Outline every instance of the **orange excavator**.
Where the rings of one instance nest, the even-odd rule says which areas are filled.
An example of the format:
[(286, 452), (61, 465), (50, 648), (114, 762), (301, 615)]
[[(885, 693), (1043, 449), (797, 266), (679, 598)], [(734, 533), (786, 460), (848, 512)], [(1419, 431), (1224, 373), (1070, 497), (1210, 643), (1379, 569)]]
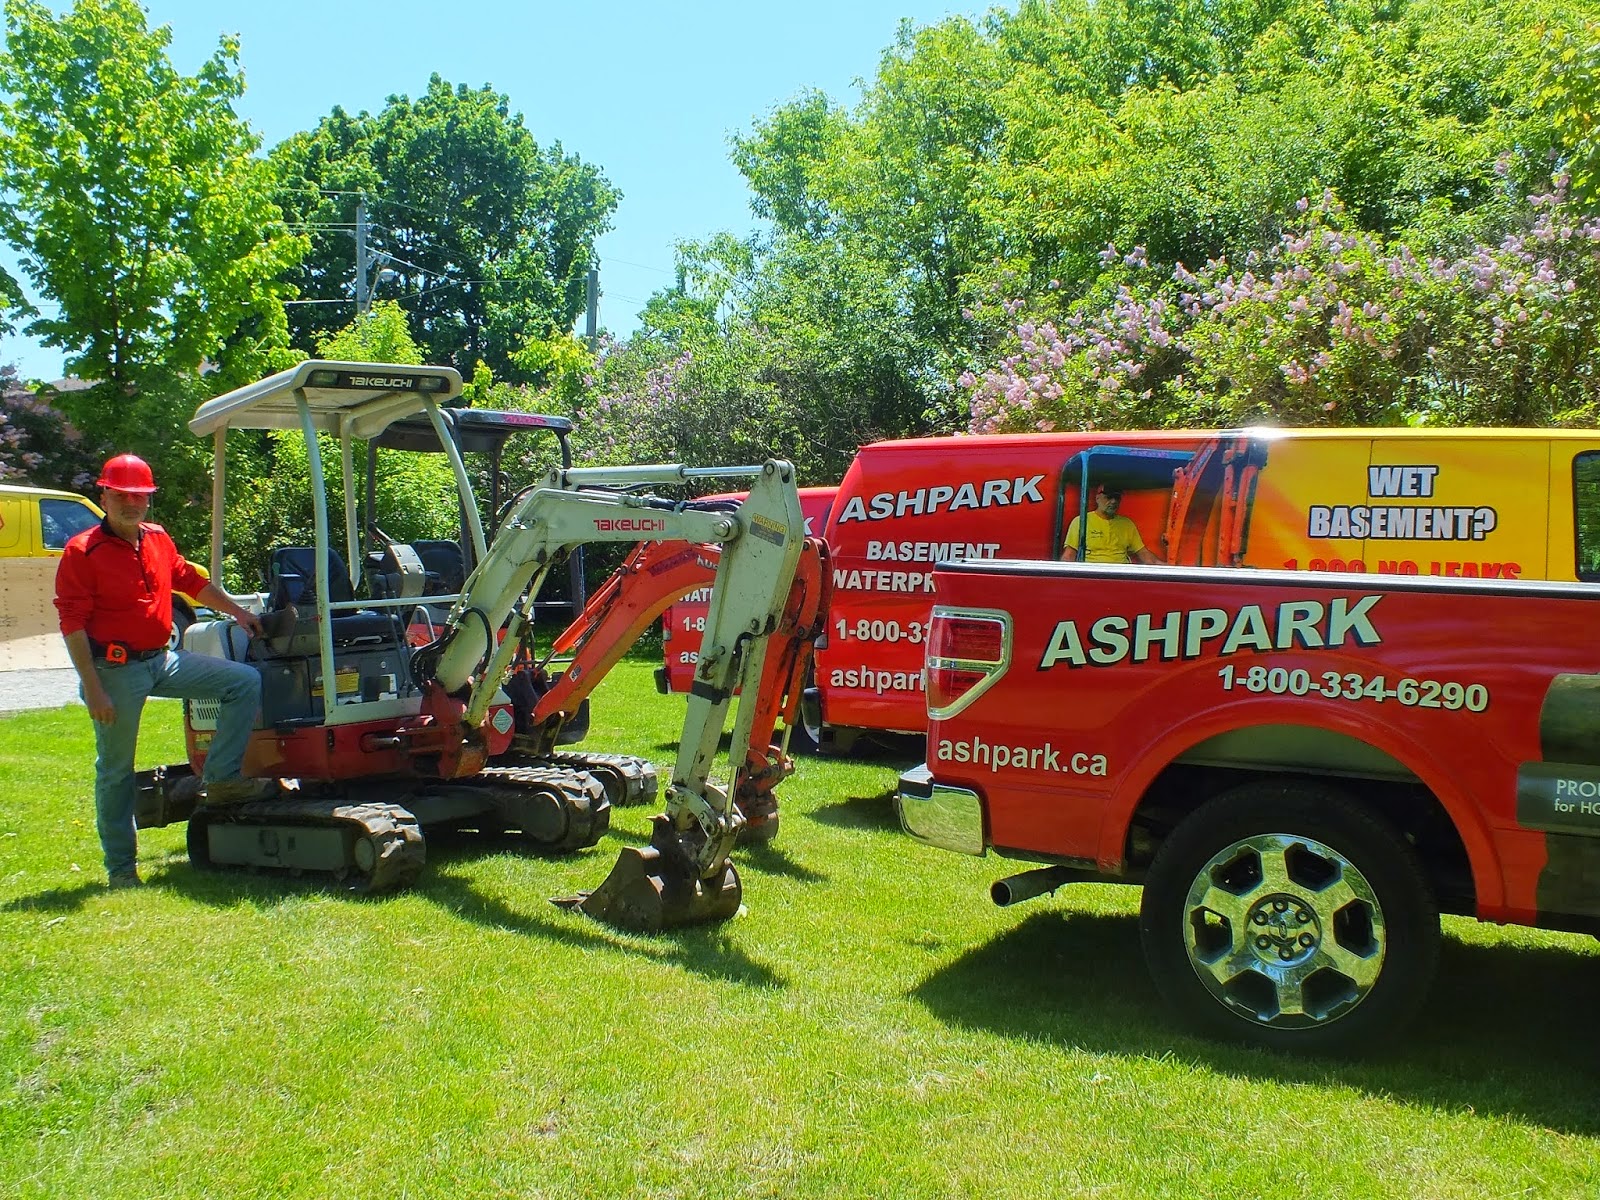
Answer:
[[(722, 552), (718, 545), (653, 541), (640, 543), (592, 596), (582, 613), (554, 639), (547, 654), (537, 659), (530, 644), (520, 647), (504, 689), (512, 701), (516, 729), (510, 747), (495, 763), (575, 767), (603, 779), (610, 802), (618, 806), (648, 803), (657, 793), (654, 768), (641, 758), (557, 749), (583, 733), (587, 697), (669, 606), (692, 592), (713, 585)], [(794, 772), (787, 741), (797, 722), (800, 696), (817, 637), (821, 634), (831, 588), (826, 543), (810, 536), (804, 542), (789, 595), (775, 629), (754, 698), (749, 745), (743, 767), (736, 772), (733, 799), (744, 819), (741, 842), (767, 842), (776, 836), (779, 822), (774, 787)], [(721, 501), (704, 504), (704, 511), (725, 511), (731, 506)]]

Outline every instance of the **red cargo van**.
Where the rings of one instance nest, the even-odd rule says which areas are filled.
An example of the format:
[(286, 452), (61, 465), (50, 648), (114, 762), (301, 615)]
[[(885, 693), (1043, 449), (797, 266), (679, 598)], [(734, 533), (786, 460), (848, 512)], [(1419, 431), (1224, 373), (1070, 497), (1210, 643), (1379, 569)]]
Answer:
[[(1512, 579), (1600, 580), (1600, 437), (1594, 431), (1256, 428), (1216, 432), (1088, 432), (910, 439), (865, 445), (841, 482), (825, 528), (835, 585), (829, 620), (804, 708), (806, 724), (819, 731), (823, 747), (845, 750), (857, 731), (926, 732), (924, 654), (936, 562), (1000, 558), (1058, 560), (1074, 517), (1096, 509), (1095, 495), (1102, 487), (1121, 491), (1120, 516), (1131, 520), (1154, 557), (1170, 564)], [(1077, 556), (1093, 560), (1092, 549), (1080, 535)]]
[[(663, 615), (663, 666), (656, 673), (657, 690), (662, 693), (687, 693), (692, 682), (711, 594), (709, 579), (714, 570), (713, 566), (707, 570), (707, 584), (674, 603)], [(820, 536), (826, 524), (829, 508), (837, 488), (829, 486), (799, 489), (806, 536)], [(737, 500), (743, 497), (730, 495), (706, 498)]]

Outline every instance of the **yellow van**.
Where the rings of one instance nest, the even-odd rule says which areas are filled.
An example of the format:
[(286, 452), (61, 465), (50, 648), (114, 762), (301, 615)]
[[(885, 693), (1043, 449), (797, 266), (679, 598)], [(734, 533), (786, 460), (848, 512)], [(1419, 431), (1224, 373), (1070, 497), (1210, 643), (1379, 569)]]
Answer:
[[(53, 601), (56, 567), (68, 539), (102, 520), (104, 511), (86, 497), (73, 492), (0, 484), (0, 670), (70, 668)], [(179, 645), (184, 630), (195, 620), (198, 603), (193, 597), (173, 593), (173, 646)]]

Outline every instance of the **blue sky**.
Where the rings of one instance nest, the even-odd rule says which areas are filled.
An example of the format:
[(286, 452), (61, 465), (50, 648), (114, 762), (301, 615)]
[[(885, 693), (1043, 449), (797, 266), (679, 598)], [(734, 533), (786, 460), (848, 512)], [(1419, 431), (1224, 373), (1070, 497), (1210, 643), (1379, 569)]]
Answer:
[[(247, 88), (237, 110), (264, 139), (264, 149), (315, 123), (335, 106), (377, 112), (391, 94), (419, 95), (434, 71), (453, 83), (492, 87), (505, 94), (541, 146), (553, 141), (599, 167), (624, 194), (612, 231), (601, 240), (601, 325), (623, 335), (636, 327), (636, 314), (651, 294), (670, 283), (674, 243), (726, 229), (743, 234), (755, 226), (744, 181), (728, 160), (728, 139), (806, 88), (819, 88), (838, 102), (853, 106), (904, 17), (920, 27), (954, 14), (978, 16), (989, 6), (948, 0), (818, 0), (796, 5), (714, 1), (689, 4), (625, 0), (588, 9), (529, 0), (384, 0), (282, 0), (245, 4), (224, 0), (146, 0), (150, 24), (172, 27), (171, 61), (184, 74), (196, 71), (224, 33), (238, 33)], [(0, 362), (16, 361), (24, 378), (55, 378), (61, 374), (61, 356), (13, 336), (0, 339)]]

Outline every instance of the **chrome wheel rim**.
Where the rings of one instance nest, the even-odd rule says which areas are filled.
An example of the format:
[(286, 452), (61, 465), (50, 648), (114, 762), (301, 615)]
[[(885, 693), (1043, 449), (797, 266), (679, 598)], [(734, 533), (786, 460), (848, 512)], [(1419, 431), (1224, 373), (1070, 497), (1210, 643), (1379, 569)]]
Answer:
[(1211, 995), (1235, 1015), (1270, 1028), (1301, 1029), (1325, 1025), (1348, 1015), (1373, 991), (1389, 950), (1384, 914), (1371, 884), (1346, 857), (1324, 844), (1305, 837), (1274, 833), (1239, 840), (1219, 851), (1197, 872), (1186, 897), (1183, 916), (1184, 945), (1192, 968)]

